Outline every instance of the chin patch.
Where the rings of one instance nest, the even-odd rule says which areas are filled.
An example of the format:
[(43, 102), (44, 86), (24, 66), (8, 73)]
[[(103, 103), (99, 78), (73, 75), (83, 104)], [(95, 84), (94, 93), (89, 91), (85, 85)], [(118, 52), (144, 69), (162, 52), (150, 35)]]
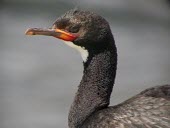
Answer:
[(73, 42), (68, 41), (64, 41), (66, 45), (67, 45), (75, 49), (80, 52), (82, 58), (84, 62), (86, 62), (89, 55), (88, 49), (87, 51), (84, 47), (83, 47), (75, 45)]

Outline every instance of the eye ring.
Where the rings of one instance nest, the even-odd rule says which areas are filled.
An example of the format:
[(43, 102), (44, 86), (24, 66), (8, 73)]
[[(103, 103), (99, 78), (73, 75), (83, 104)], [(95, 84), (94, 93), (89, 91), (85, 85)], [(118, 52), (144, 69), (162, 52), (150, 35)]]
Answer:
[(78, 33), (78, 32), (80, 29), (80, 25), (74, 25), (69, 28), (69, 32), (74, 33)]

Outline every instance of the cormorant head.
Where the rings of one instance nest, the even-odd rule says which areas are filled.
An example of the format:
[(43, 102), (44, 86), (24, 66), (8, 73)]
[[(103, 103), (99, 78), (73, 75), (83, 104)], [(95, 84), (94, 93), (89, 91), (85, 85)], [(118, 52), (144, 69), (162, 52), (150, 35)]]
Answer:
[(98, 15), (92, 12), (88, 11), (76, 10), (75, 9), (67, 12), (62, 16), (57, 19), (51, 28), (47, 29), (35, 28), (28, 29), (26, 32), (26, 35), (41, 35), (52, 36), (63, 40), (67, 43), (66, 44), (78, 50), (81, 54), (84, 61), (86, 61), (88, 56), (89, 56), (89, 51), (94, 51), (97, 49), (103, 48), (105, 46), (112, 35), (110, 29), (108, 22), (105, 19)]

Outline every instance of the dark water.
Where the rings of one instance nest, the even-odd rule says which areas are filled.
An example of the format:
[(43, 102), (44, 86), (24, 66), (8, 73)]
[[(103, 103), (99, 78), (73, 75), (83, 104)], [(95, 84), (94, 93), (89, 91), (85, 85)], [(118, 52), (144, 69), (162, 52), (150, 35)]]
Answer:
[[(40, 36), (30, 37), (24, 35), (25, 30), (29, 27), (47, 27), (51, 26), (55, 19), (67, 10), (74, 7), (74, 3), (69, 3), (65, 1), (45, 2), (36, 1), (33, 5), (31, 2), (21, 2), (17, 3), (13, 0), (13, 3), (6, 0), (6, 4), (1, 4), (0, 13), (1, 18), (0, 23), (1, 28), (0, 35), (0, 128), (67, 128), (67, 116), (69, 108), (81, 78), (83, 69), (81, 57), (78, 52), (64, 45), (60, 40), (53, 38)], [(86, 0), (84, 3), (78, 2), (83, 8), (88, 8), (104, 16), (110, 23), (116, 42), (119, 55), (117, 77), (111, 100), (111, 105), (116, 104), (136, 94), (144, 89), (152, 86), (170, 83), (170, 14), (170, 7), (164, 3), (151, 3), (153, 0), (147, 1), (150, 3), (139, 2), (128, 3), (121, 1), (114, 1), (108, 0), (103, 4), (101, 0), (97, 3)]]

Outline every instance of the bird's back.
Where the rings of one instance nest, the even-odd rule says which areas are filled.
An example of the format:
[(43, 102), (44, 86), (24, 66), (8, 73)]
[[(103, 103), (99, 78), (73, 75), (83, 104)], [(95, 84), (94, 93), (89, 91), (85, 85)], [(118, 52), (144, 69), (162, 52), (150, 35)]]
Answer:
[(151, 88), (147, 89), (139, 94), (124, 102), (118, 105), (101, 110), (96, 112), (90, 117), (85, 121), (82, 127), (85, 128), (170, 128), (170, 85), (164, 85), (162, 86), (158, 86)]

